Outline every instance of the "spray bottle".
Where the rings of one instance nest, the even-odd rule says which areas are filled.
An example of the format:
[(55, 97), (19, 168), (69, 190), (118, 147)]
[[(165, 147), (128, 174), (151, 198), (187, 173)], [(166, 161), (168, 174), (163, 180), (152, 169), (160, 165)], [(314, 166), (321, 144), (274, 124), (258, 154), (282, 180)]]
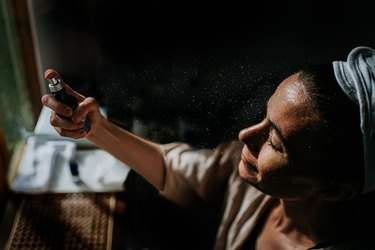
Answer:
[[(78, 107), (79, 103), (77, 99), (73, 96), (66, 93), (63, 80), (55, 70), (50, 69), (45, 71), (45, 77), (49, 82), (49, 83), (48, 87), (52, 94), (58, 101), (67, 105), (73, 109), (73, 111)], [(86, 118), (84, 122), (84, 128), (86, 132), (89, 132), (91, 128), (90, 121)], [(57, 115), (60, 117), (64, 119), (70, 119), (70, 117), (66, 117), (61, 115)]]

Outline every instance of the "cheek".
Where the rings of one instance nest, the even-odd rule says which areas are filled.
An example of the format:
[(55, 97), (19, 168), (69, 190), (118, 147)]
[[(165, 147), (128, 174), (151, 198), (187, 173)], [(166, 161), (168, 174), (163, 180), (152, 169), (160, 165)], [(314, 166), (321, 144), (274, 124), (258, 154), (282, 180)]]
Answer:
[(280, 174), (285, 168), (287, 162), (283, 155), (278, 153), (266, 145), (260, 151), (257, 160), (256, 166), (257, 172), (247, 166), (242, 162), (240, 162), (239, 167), (239, 172), (241, 177), (251, 184), (260, 189), (263, 187), (270, 186), (270, 184), (278, 182), (282, 179)]
[(281, 198), (294, 199), (298, 199), (301, 197), (305, 197), (311, 191), (308, 184), (305, 179), (296, 178), (296, 173), (290, 170), (290, 164), (289, 160), (280, 154), (273, 154), (269, 152), (265, 152), (259, 155), (258, 162), (259, 175), (258, 182), (254, 185), (256, 186), (265, 193), (272, 196)]
[(281, 154), (268, 151), (263, 152), (265, 153), (260, 154), (258, 159), (259, 181), (259, 185), (266, 191), (268, 188), (271, 193), (275, 190), (272, 189), (280, 189), (280, 186), (286, 186), (285, 184), (290, 182), (291, 178), (291, 174), (288, 170), (289, 161)]
[(259, 174), (260, 174), (264, 177), (269, 175), (273, 175), (278, 172), (282, 171), (288, 163), (287, 159), (281, 154), (276, 152), (272, 149), (268, 147), (262, 150), (261, 150), (258, 156), (258, 166)]

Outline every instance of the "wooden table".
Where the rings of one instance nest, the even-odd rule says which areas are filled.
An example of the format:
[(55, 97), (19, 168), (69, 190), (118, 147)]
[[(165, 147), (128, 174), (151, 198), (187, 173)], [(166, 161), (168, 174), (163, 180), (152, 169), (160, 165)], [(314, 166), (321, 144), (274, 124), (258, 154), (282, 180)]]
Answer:
[(86, 249), (106, 250), (115, 249), (121, 249), (121, 243), (116, 241), (119, 237), (114, 240), (114, 235), (122, 235), (121, 228), (121, 220), (124, 210), (123, 202), (121, 202), (121, 194), (117, 193), (60, 193), (58, 194), (44, 194), (34, 195), (12, 194), (9, 200), (8, 200), (0, 230), (1, 234), (0, 249), (9, 250), (17, 250), (28, 249), (32, 250), (51, 249), (67, 249), (71, 250)]

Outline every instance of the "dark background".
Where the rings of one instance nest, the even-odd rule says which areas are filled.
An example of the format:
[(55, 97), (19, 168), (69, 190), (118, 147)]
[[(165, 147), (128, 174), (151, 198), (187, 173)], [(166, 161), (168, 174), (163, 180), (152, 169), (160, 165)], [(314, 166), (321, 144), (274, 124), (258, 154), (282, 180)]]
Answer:
[(149, 1), (79, 0), (47, 1), (32, 1), (43, 69), (55, 67), (69, 84), (85, 95), (95, 96), (108, 110), (110, 119), (138, 134), (160, 142), (183, 140), (199, 146), (214, 146), (222, 140), (236, 138), (238, 130), (259, 121), (264, 115), (264, 104), (276, 85), (287, 75), (302, 65), (345, 59), (349, 51), (357, 45), (375, 46), (373, 13), (365, 1), (248, 1), (244, 2), (236, 1), (219, 2), (209, 1)]
[[(137, 134), (158, 142), (185, 141), (199, 147), (214, 147), (221, 141), (236, 138), (239, 130), (261, 120), (264, 116), (265, 103), (281, 80), (303, 65), (345, 59), (350, 50), (361, 45), (375, 47), (374, 16), (366, 1), (249, 1), (245, 2), (233, 1), (154, 1), (74, 0), (54, 1), (39, 0), (32, 1), (42, 68), (56, 68), (66, 82), (86, 96), (94, 96), (107, 109), (109, 119)], [(158, 192), (132, 171), (126, 182), (126, 213), (123, 224), (127, 246), (119, 249), (137, 249), (146, 247), (150, 249), (210, 249), (220, 217), (209, 209), (202, 208), (197, 211), (185, 211), (158, 196)]]

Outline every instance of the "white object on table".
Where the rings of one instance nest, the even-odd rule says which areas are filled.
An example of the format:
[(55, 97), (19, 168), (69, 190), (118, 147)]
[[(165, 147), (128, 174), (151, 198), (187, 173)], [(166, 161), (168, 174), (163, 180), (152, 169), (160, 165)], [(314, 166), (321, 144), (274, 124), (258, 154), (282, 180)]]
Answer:
[[(55, 193), (68, 192), (103, 192), (122, 191), (124, 187), (123, 184), (130, 170), (130, 168), (110, 154), (100, 149), (77, 150), (76, 144), (71, 141), (62, 139), (58, 140), (37, 136), (32, 136), (27, 139), (25, 150), (20, 162), (17, 175), (11, 186), (13, 191), (23, 193), (46, 193), (51, 192)], [(69, 161), (75, 161), (78, 165), (80, 182), (76, 183), (70, 171)]]

